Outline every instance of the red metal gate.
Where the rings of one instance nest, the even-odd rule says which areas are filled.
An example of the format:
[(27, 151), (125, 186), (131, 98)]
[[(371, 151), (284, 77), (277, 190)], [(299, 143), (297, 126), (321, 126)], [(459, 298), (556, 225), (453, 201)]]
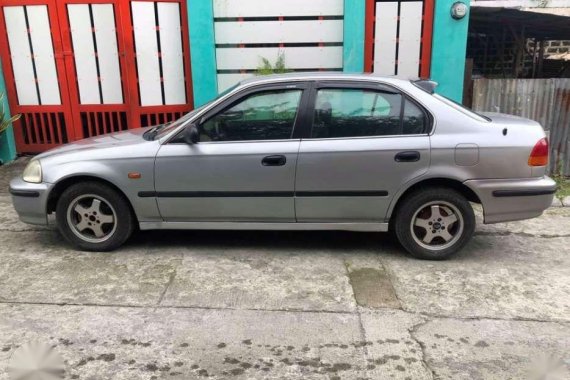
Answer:
[[(13, 126), (19, 153), (37, 153), (61, 144), (87, 137), (171, 121), (189, 111), (193, 106), (186, 2), (182, 0), (3, 0), (0, 9), (0, 49), (12, 113), (20, 113), (23, 117)], [(133, 11), (140, 9), (147, 13), (145, 26), (147, 35), (151, 27), (156, 39), (153, 51), (137, 51)], [(141, 67), (145, 60), (160, 68), (150, 80), (162, 95), (147, 102), (145, 95), (150, 90), (140, 84), (149, 81)], [(163, 31), (178, 40), (178, 46), (161, 46), (160, 39)], [(178, 67), (174, 67), (177, 76), (167, 77), (174, 56)], [(177, 95), (173, 100), (171, 88), (174, 83)]]
[[(417, 28), (419, 40), (417, 45), (419, 50), (405, 53), (417, 54), (417, 71), (414, 75), (426, 78), (430, 76), (431, 53), (433, 22), (434, 0), (366, 0), (365, 52), (365, 72), (379, 72), (386, 75), (403, 74), (397, 70), (403, 56), (400, 47), (404, 36), (401, 34), (406, 30), (402, 28), (403, 12), (405, 6), (414, 5), (419, 5), (419, 20), (411, 21), (411, 27), (418, 23)], [(388, 65), (388, 69), (380, 70), (374, 65), (385, 58), (379, 54), (378, 44), (387, 40), (380, 41), (378, 32), (382, 33), (388, 28), (387, 33), (391, 33), (388, 49), (394, 49), (395, 55)], [(391, 6), (394, 11), (387, 18), (394, 20), (383, 25), (378, 19), (383, 13), (384, 9), (389, 11)], [(413, 75), (406, 72), (405, 75)]]

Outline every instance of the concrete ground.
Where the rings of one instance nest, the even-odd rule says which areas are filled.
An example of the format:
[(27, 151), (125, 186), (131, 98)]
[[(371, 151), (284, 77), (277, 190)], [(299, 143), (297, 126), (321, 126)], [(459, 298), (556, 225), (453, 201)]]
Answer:
[(387, 234), (331, 232), (138, 232), (123, 249), (110, 253), (75, 252), (53, 228), (30, 227), (19, 222), (10, 202), (4, 177), (22, 170), (20, 165), (0, 168), (0, 358), (0, 379), (8, 379), (6, 368), (14, 351), (26, 342), (38, 340), (54, 345), (65, 361), (67, 379), (298, 379), (537, 379), (546, 372), (570, 379), (570, 207), (550, 208), (540, 219), (488, 226), (480, 225), (471, 243), (455, 258), (441, 263), (411, 259)]

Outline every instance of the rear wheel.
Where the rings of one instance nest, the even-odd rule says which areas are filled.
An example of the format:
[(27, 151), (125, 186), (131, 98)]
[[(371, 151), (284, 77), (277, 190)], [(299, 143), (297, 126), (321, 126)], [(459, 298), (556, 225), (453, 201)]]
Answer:
[(56, 219), (59, 230), (68, 241), (80, 249), (90, 251), (108, 251), (119, 247), (129, 238), (134, 228), (134, 219), (128, 204), (122, 195), (108, 186), (97, 182), (85, 182), (71, 186), (65, 190), (58, 201), (56, 211)]
[(475, 218), (473, 210), (468, 201), (460, 194), (454, 190), (446, 188), (432, 188), (414, 193), (404, 199), (402, 206), (398, 209), (395, 221), (395, 231), (399, 241), (410, 254), (417, 258), (435, 260), (443, 260), (456, 253), (466, 245), (472, 236), (475, 228)]

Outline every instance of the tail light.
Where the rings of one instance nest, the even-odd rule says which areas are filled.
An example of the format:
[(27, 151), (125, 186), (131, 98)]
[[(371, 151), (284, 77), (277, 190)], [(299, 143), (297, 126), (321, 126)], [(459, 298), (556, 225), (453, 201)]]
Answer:
[(548, 162), (549, 149), (548, 142), (547, 138), (543, 138), (537, 142), (532, 150), (528, 160), (528, 166), (546, 166)]

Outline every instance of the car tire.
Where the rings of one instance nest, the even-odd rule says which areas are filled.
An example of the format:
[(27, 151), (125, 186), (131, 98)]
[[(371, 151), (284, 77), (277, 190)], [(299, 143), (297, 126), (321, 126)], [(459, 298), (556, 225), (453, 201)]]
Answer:
[(57, 203), (56, 210), (56, 220), (59, 231), (69, 242), (81, 250), (90, 251), (111, 251), (122, 245), (131, 235), (135, 227), (135, 221), (127, 200), (124, 196), (109, 186), (98, 182), (83, 182), (71, 186), (64, 190)]
[(395, 216), (394, 229), (397, 237), (402, 246), (413, 256), (420, 259), (433, 260), (444, 260), (461, 250), (470, 241), (475, 229), (475, 217), (472, 207), (466, 198), (455, 190), (442, 187), (435, 187), (424, 190), (420, 190), (411, 194), (404, 199), (402, 205), (398, 208)]

